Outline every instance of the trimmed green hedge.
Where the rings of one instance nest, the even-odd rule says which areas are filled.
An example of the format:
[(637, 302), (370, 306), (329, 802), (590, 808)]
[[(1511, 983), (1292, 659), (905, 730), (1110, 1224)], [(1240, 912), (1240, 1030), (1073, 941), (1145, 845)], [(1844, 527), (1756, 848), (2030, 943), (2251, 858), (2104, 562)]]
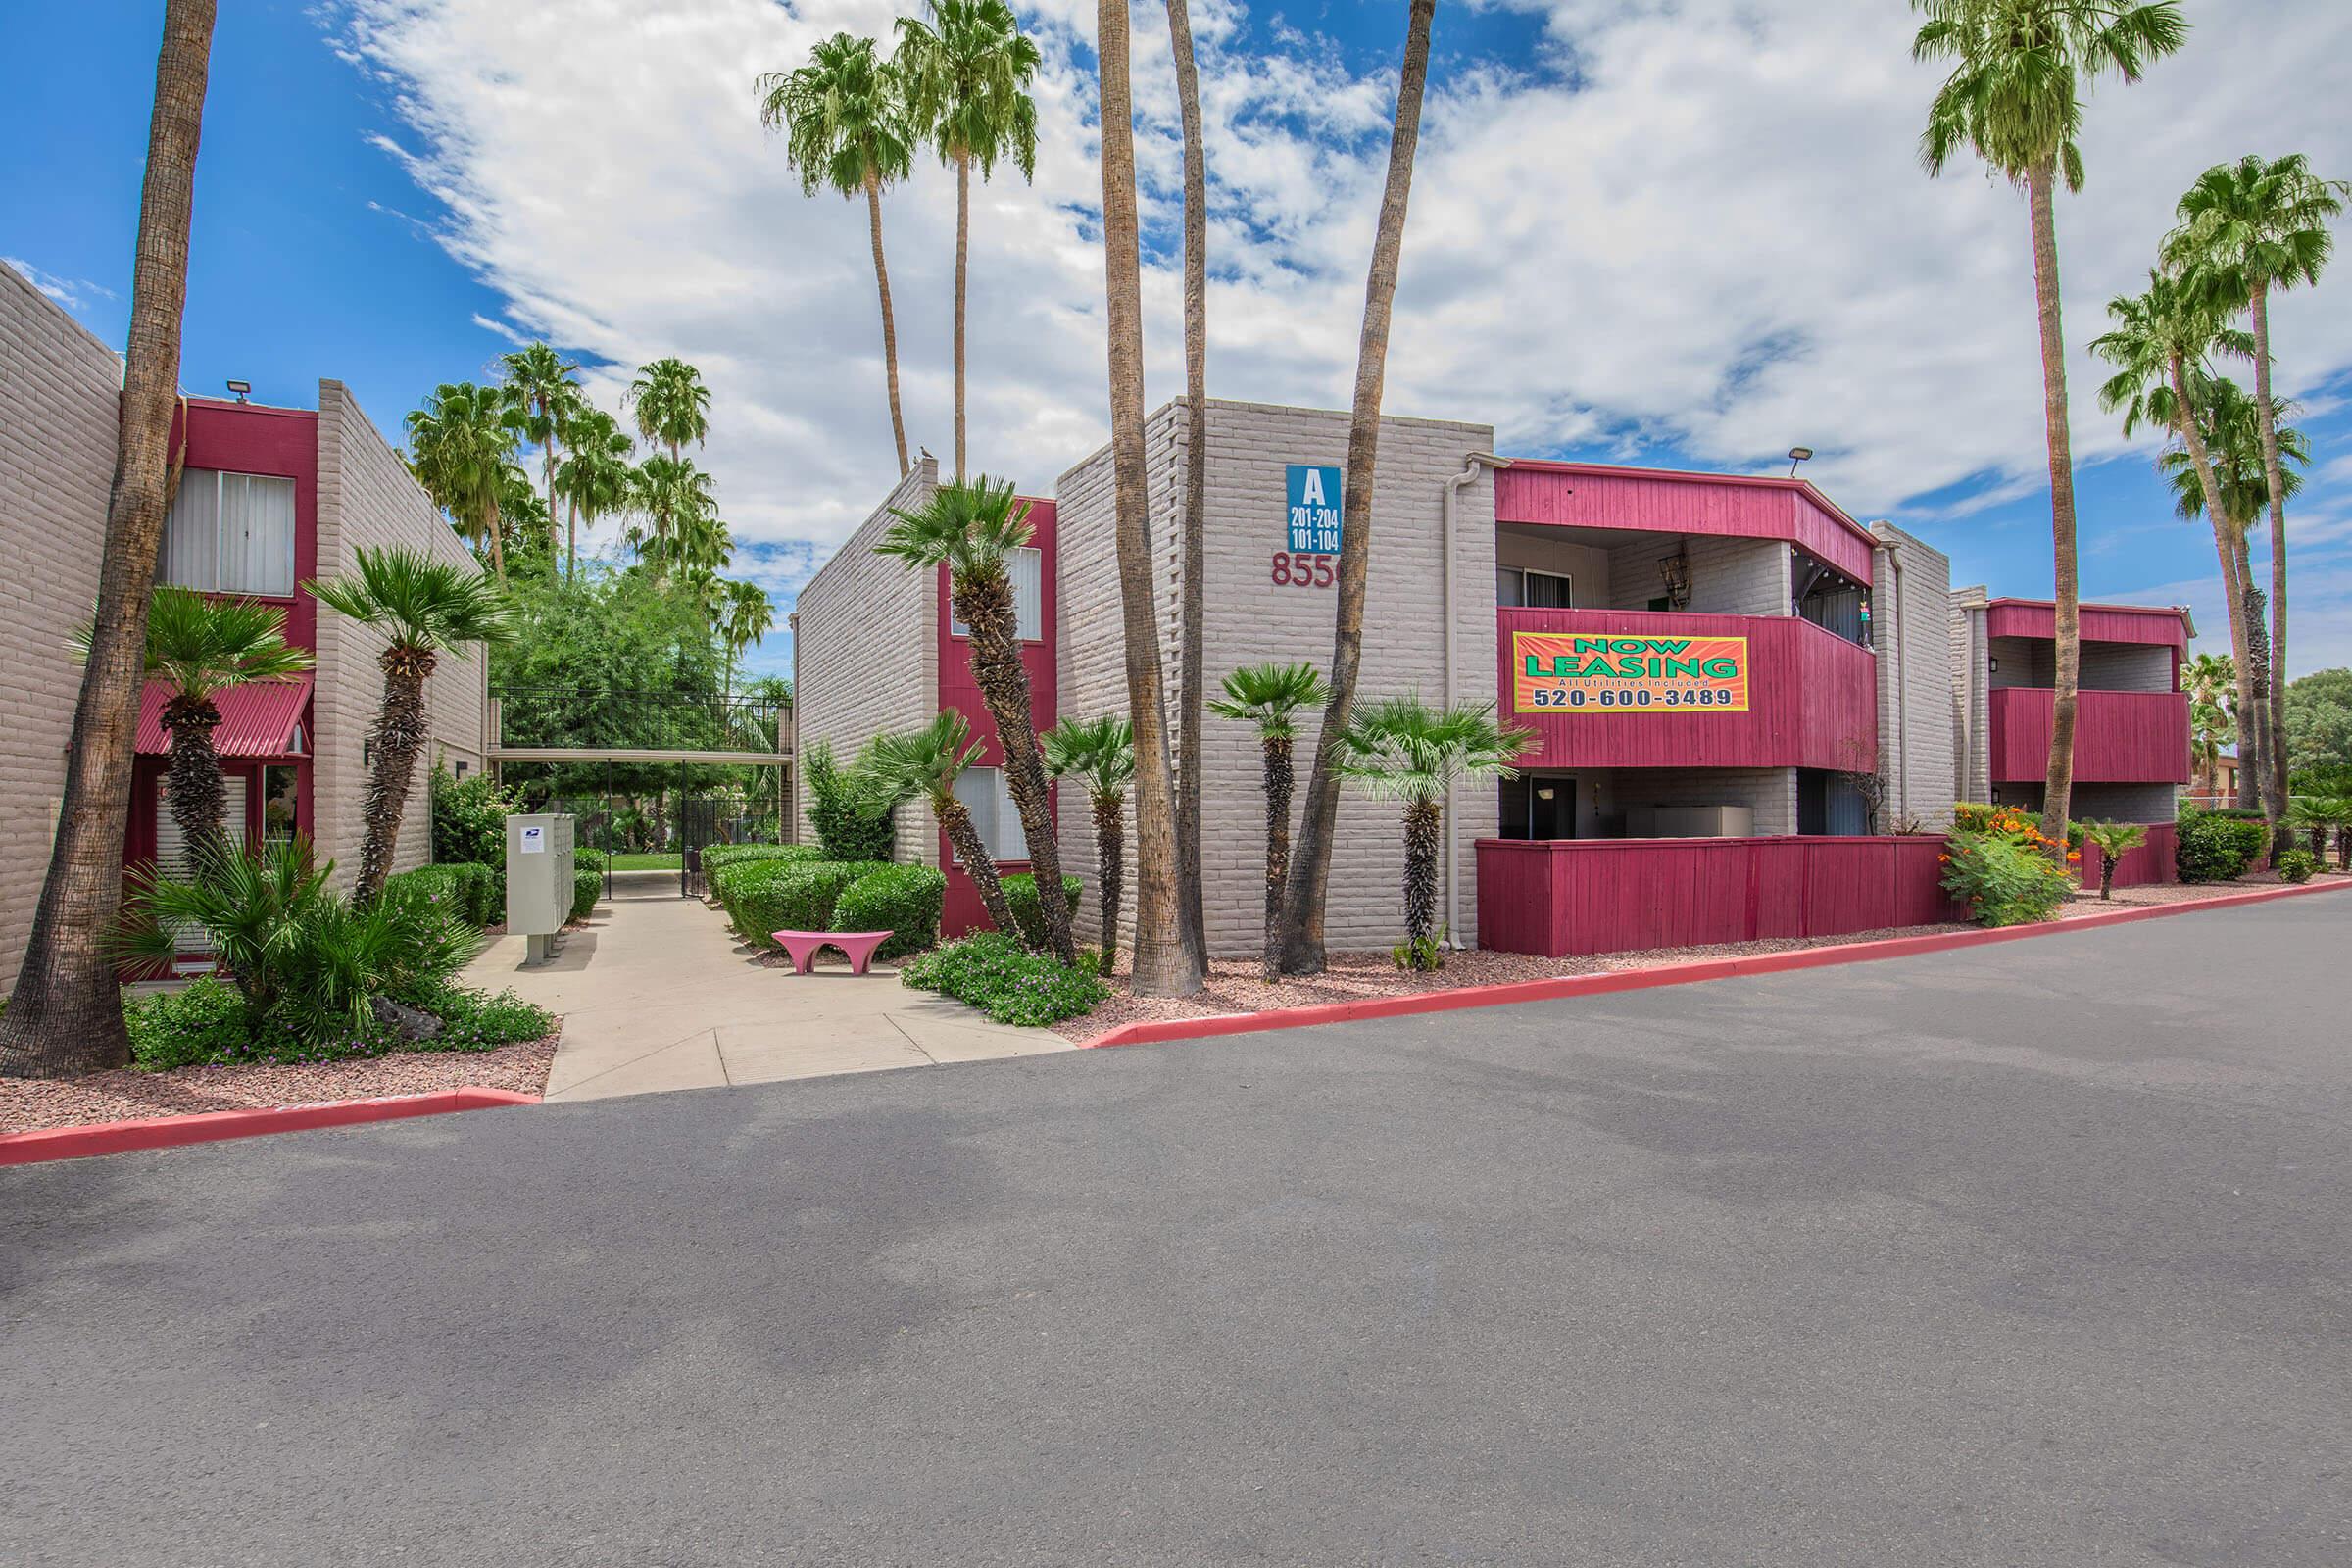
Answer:
[(2262, 851), (2268, 830), (2256, 813), (2219, 812), (2183, 812), (2178, 823), (2177, 867), (2183, 883), (2229, 882), (2242, 876)]
[(831, 929), (835, 906), (842, 893), (862, 876), (882, 868), (887, 862), (768, 859), (729, 868), (717, 893), (738, 934), (760, 947), (775, 947), (771, 933), (779, 929), (818, 931)]
[(479, 863), (438, 863), (418, 867), (387, 878), (386, 888), (414, 889), (436, 902), (446, 904), (470, 924), (481, 927), (502, 923), (505, 917), (505, 893), (503, 868)]
[(843, 890), (835, 906), (829, 929), (837, 931), (891, 931), (895, 934), (877, 950), (877, 956), (888, 959), (933, 947), (937, 942), (946, 883), (944, 872), (928, 866), (892, 864), (870, 870)]
[[(1002, 887), (1021, 939), (1031, 950), (1043, 950), (1047, 945), (1047, 936), (1034, 874), (1023, 872), (1002, 877)], [(1069, 908), (1074, 914), (1079, 904), (1081, 889), (1079, 877), (1065, 874), (1062, 879)]]
[(823, 860), (823, 851), (814, 845), (714, 845), (701, 851), (701, 862), (708, 893), (724, 904), (729, 879), (744, 873), (753, 867), (778, 863), (809, 863)]
[(591, 913), (604, 893), (604, 873), (597, 869), (579, 868), (575, 867), (573, 896), (569, 918), (574, 921), (585, 919)]
[(1002, 1024), (1040, 1027), (1089, 1011), (1111, 995), (1102, 981), (1084, 969), (1062, 965), (1050, 956), (1026, 952), (1010, 937), (994, 931), (979, 933), (909, 960), (900, 971), (903, 983), (961, 1000)]

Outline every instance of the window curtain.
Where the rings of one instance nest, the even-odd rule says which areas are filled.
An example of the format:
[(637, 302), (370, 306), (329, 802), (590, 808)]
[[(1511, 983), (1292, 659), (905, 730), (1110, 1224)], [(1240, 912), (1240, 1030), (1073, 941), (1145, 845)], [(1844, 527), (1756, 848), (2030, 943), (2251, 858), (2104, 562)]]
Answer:
[(164, 544), (159, 561), (158, 582), (211, 592), (217, 582), (220, 475), (217, 470), (188, 468), (182, 472), (179, 488), (168, 513)]
[(295, 487), (292, 478), (190, 468), (183, 471), (180, 487), (167, 517), (164, 546), (159, 556), (158, 580), (201, 591), (289, 598), (295, 590)]
[(968, 810), (983, 847), (993, 860), (1025, 860), (1027, 853), (1022, 827), (1001, 768), (966, 768), (955, 781), (954, 795)]
[[(1042, 640), (1042, 551), (1035, 548), (1019, 548), (1007, 554), (1006, 568), (1013, 598), (1016, 622), (1016, 636), (1023, 641)], [(951, 634), (956, 637), (968, 637), (970, 629), (951, 612)]]

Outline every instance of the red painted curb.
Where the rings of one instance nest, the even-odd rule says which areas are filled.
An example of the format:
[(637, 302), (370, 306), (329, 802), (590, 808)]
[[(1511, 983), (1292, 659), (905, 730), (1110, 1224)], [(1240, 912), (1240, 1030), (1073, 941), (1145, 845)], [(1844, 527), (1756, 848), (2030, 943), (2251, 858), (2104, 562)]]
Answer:
[(1144, 1020), (1117, 1026), (1080, 1044), (1085, 1049), (1205, 1038), (1622, 992), (1915, 956), (2255, 904), (2352, 887), (2352, 882), (2336, 882), (2260, 889), (2194, 902), (2104, 911), (2058, 922), (1887, 939), (1637, 969), (1472, 987), (1186, 1020)]
[(271, 1134), (538, 1102), (541, 1097), (513, 1091), (469, 1086), (451, 1090), (289, 1106), (260, 1107), (0, 1134), (0, 1166), (27, 1164)]

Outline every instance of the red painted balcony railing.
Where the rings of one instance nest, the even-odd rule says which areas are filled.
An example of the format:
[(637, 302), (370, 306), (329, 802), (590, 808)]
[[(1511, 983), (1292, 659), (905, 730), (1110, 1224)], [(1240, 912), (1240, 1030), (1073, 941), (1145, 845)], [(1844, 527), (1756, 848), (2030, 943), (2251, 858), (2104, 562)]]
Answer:
[[(2185, 694), (2086, 690), (2080, 693), (2073, 773), (2077, 783), (2186, 783), (2191, 777), (2189, 751), (2189, 701)], [(1989, 691), (1989, 763), (1992, 782), (2033, 782), (2046, 777), (2055, 694), (2046, 688), (2009, 687)]]
[[(1607, 611), (1504, 609), (1497, 612), (1499, 709), (1506, 721), (1537, 731), (1539, 741), (1519, 761), (1524, 767), (1808, 767), (1868, 771), (1877, 758), (1877, 659), (1873, 652), (1800, 618)], [(1676, 710), (1512, 712), (1514, 631), (1622, 636), (1737, 636), (1748, 639), (1750, 706), (1743, 711), (1698, 709)]]
[(1941, 891), (1941, 836), (1886, 836), (1659, 840), (1479, 841), (1477, 845), (1478, 942), (1499, 951), (1558, 956), (1787, 938), (1811, 938), (1964, 919), (1966, 913)]

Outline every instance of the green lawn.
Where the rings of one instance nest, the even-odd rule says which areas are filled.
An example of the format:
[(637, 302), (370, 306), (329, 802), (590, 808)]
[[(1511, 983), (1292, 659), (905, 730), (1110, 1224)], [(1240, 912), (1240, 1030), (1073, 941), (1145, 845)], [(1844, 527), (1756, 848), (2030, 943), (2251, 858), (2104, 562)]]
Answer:
[(679, 870), (681, 865), (680, 856), (674, 852), (619, 852), (611, 857), (612, 869), (618, 871), (662, 870)]

